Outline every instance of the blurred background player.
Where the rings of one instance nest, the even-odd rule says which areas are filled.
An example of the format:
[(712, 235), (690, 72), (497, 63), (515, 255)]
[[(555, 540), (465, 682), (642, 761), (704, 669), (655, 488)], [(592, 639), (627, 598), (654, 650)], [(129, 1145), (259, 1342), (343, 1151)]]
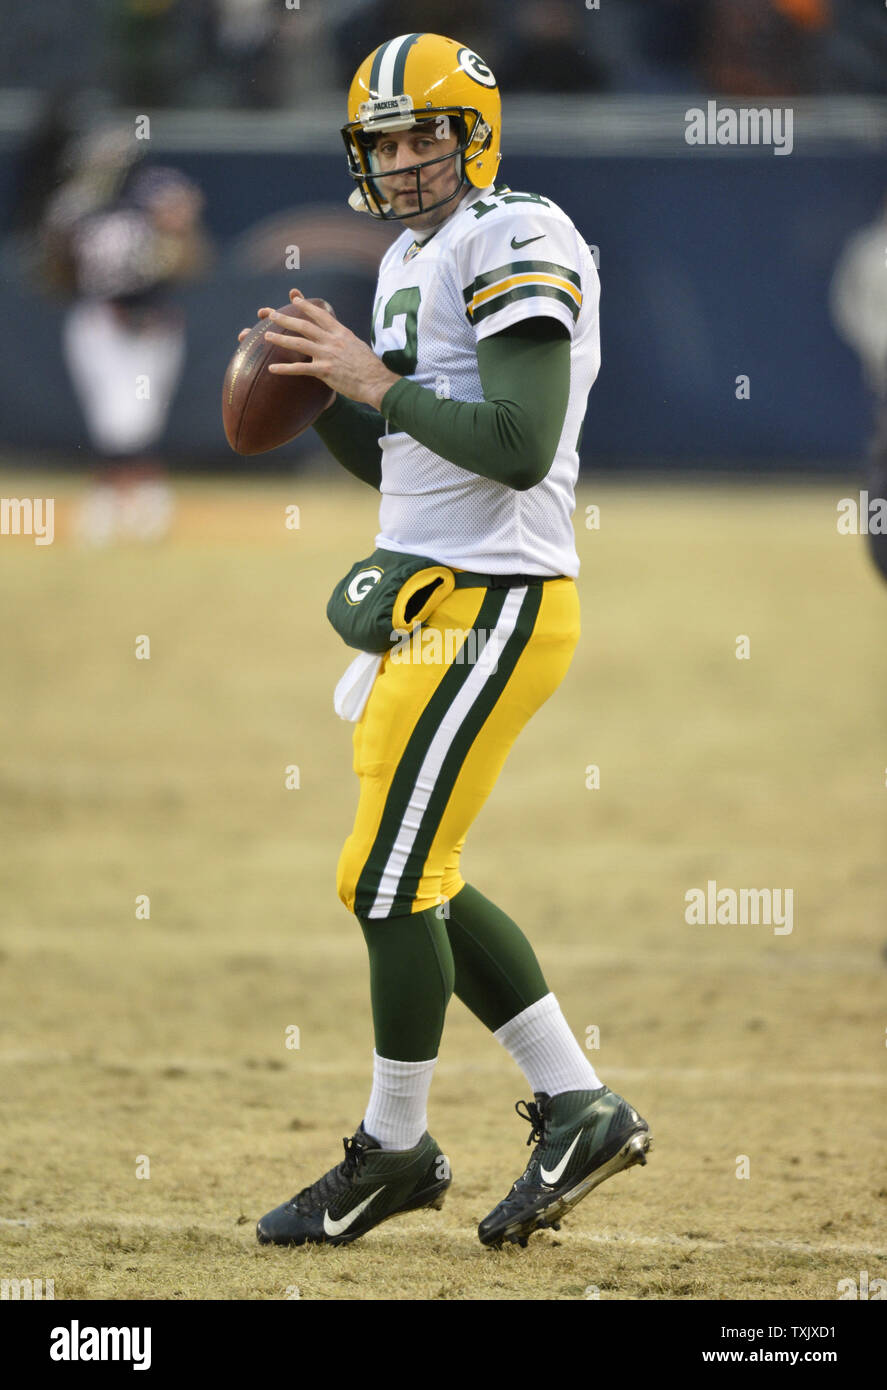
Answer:
[(175, 168), (133, 164), (131, 133), (110, 131), (89, 149), (86, 159), (50, 203), (42, 230), (50, 286), (73, 297), (63, 327), (63, 354), (98, 463), (93, 486), (81, 506), (74, 526), (78, 537), (91, 544), (105, 544), (120, 536), (158, 541), (169, 531), (173, 512), (173, 496), (158, 449), (185, 363), (185, 326), (183, 312), (171, 301), (171, 287), (200, 273), (210, 261), (209, 241), (200, 223), (204, 200), (199, 187)]
[[(887, 251), (887, 202), (885, 198), (880, 217), (854, 234), (847, 243), (838, 262), (830, 288), (830, 306), (836, 331), (858, 353), (865, 382), (872, 396), (875, 419), (874, 430), (869, 450), (867, 487), (870, 507), (874, 498), (887, 498), (887, 269), (884, 264)], [(869, 554), (887, 580), (887, 535), (868, 532)]]

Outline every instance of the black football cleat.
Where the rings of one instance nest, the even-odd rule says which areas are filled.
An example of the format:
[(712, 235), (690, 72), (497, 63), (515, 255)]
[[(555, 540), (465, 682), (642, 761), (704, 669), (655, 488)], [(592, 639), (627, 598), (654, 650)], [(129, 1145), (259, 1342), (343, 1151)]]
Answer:
[(532, 1127), (527, 1143), (538, 1141), (526, 1169), (507, 1195), (480, 1224), (477, 1234), (484, 1245), (499, 1247), (505, 1240), (526, 1247), (529, 1235), (538, 1229), (559, 1229), (559, 1220), (595, 1187), (618, 1172), (635, 1164), (645, 1164), (652, 1140), (647, 1122), (622, 1098), (605, 1087), (595, 1091), (572, 1091), (553, 1097), (537, 1092), (535, 1102), (518, 1102), (515, 1109)]
[(306, 1189), (262, 1217), (256, 1226), (259, 1244), (300, 1245), (307, 1243), (340, 1245), (352, 1242), (380, 1223), (402, 1213), (425, 1207), (441, 1208), (451, 1179), (448, 1161), (427, 1131), (413, 1149), (399, 1151), (383, 1150), (377, 1140), (365, 1132), (362, 1122), (354, 1136), (344, 1139), (345, 1159)]

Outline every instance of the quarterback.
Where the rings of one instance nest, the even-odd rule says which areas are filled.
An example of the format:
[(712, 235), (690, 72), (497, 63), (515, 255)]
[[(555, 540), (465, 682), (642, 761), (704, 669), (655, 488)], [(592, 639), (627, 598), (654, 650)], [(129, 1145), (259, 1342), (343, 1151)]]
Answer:
[[(363, 695), (351, 712), (360, 803), (338, 866), (338, 896), (359, 921), (368, 948), (375, 1046), (371, 1095), (341, 1163), (258, 1221), (261, 1244), (347, 1243), (402, 1212), (441, 1205), (452, 1176), (445, 1156), (427, 1128), (427, 1100), (450, 997), (455, 993), (515, 1060), (535, 1098), (521, 1103), (535, 1147), (523, 1173), (479, 1225), (481, 1243), (526, 1242), (532, 1231), (551, 1227), (600, 1182), (645, 1158), (652, 1141), (646, 1120), (601, 1081), (572, 1033), (528, 940), (516, 923), (459, 873), (462, 846), (522, 727), (561, 684), (579, 638), (578, 561), (571, 522), (582, 422), (599, 366), (598, 277), (591, 253), (567, 215), (544, 195), (513, 190), (498, 181), (501, 115), (496, 79), (476, 52), (439, 34), (413, 33), (382, 43), (360, 66), (351, 85), (343, 134), (353, 181), (351, 207), (404, 229), (382, 259), (368, 345), (320, 307), (308, 303), (299, 321), (263, 308), (270, 340), (310, 360), (278, 363), (273, 371), (317, 376), (338, 394), (314, 427), (336, 460), (382, 494), (376, 549), (348, 589), (350, 605), (375, 601), (384, 574), (414, 562), (435, 580), (419, 596), (423, 631), (460, 638), (436, 643), (437, 661), (396, 661), (392, 651), (365, 657)], [(468, 634), (472, 660), (457, 660)]]

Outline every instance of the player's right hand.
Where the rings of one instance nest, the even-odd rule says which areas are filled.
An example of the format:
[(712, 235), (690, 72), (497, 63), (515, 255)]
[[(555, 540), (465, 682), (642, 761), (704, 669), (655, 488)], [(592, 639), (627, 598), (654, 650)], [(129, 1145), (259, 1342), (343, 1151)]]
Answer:
[[(261, 320), (270, 316), (273, 311), (270, 307), (264, 307), (259, 309), (257, 317)], [(290, 290), (289, 295), (290, 301), (293, 302), (298, 298), (304, 298), (303, 292), (295, 288)], [(246, 337), (252, 332), (252, 328), (243, 328), (238, 335), (238, 343)]]

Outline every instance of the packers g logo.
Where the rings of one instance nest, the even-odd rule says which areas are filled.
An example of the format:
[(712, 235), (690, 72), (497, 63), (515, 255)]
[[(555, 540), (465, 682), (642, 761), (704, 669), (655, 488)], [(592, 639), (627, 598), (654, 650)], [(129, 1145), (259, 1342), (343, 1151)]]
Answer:
[(362, 601), (370, 590), (381, 581), (383, 572), (380, 568), (374, 567), (359, 571), (350, 582), (347, 587), (345, 595), (348, 602), (354, 605)]
[(496, 87), (496, 80), (491, 70), (475, 52), (464, 47), (459, 49), (457, 56), (457, 60), (460, 67), (470, 77), (481, 85), (488, 87)]

